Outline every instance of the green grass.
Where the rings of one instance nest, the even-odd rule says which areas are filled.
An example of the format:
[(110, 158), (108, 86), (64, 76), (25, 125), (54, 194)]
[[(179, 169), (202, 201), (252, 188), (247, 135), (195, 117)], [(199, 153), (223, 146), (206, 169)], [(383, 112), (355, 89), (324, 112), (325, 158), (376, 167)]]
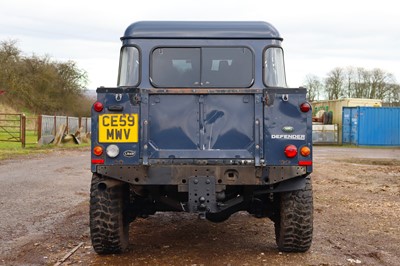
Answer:
[(14, 159), (23, 156), (27, 156), (37, 154), (44, 154), (49, 153), (55, 150), (66, 150), (81, 149), (85, 150), (90, 147), (90, 143), (84, 143), (79, 145), (75, 144), (62, 144), (58, 146), (52, 144), (43, 146), (31, 145), (27, 145), (24, 149), (20, 144), (16, 147), (9, 147), (12, 145), (1, 145), (4, 143), (0, 143), (0, 160), (10, 159)]
[[(13, 136), (20, 138), (19, 133), (12, 133), (12, 136), (10, 134), (3, 132), (5, 131), (0, 131), (0, 148), (15, 148), (22, 145), (22, 143), (20, 142), (16, 142), (16, 139), (12, 137)], [(36, 145), (37, 141), (37, 134), (33, 131), (26, 131), (26, 142), (27, 146), (30, 145)], [(11, 141), (6, 141), (10, 139)]]
[[(90, 145), (90, 143), (81, 143), (80, 145), (74, 144), (62, 144), (57, 146), (52, 144), (39, 146), (37, 143), (37, 135), (32, 131), (27, 131), (26, 136), (26, 145), (23, 149), (21, 142), (10, 142), (0, 141), (0, 160), (17, 158), (17, 157), (30, 155), (35, 154), (43, 154), (52, 152), (53, 150), (60, 149), (64, 150), (65, 149), (69, 150), (70, 149), (87, 149)], [(9, 135), (2, 133), (0, 135), (0, 140), (4, 140), (10, 137)]]

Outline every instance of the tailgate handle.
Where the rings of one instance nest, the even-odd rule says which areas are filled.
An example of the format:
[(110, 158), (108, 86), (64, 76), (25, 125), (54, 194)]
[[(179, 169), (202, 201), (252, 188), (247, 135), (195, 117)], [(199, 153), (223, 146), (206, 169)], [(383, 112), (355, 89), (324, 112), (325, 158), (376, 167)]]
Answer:
[(110, 111), (123, 111), (123, 106), (119, 105), (110, 105), (112, 106), (109, 106), (106, 108)]

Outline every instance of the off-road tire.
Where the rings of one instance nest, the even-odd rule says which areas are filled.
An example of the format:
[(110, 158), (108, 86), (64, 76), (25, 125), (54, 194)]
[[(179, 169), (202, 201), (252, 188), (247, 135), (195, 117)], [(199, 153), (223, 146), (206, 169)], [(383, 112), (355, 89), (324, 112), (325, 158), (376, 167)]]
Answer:
[[(96, 174), (93, 174), (91, 185), (90, 200), (90, 231), (92, 244), (96, 253), (101, 254), (121, 253), (127, 248), (129, 240), (129, 222), (125, 213), (126, 198), (129, 197), (129, 187), (124, 183), (108, 179)], [(104, 186), (108, 181), (111, 186)]]
[(306, 252), (310, 247), (312, 242), (313, 228), (313, 201), (312, 186), (310, 177), (306, 177), (306, 184), (305, 188), (300, 190), (280, 193), (278, 205), (278, 211), (275, 220), (275, 230), (276, 242), (279, 250), (285, 252)]

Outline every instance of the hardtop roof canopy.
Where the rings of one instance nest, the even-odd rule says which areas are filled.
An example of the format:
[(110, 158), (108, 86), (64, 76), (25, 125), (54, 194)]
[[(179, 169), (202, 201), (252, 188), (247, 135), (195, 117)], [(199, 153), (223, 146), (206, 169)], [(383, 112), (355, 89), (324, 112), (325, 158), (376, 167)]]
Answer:
[(178, 39), (272, 39), (283, 40), (276, 28), (268, 22), (256, 21), (172, 21), (139, 21), (131, 24), (126, 30), (121, 40), (130, 39), (155, 39), (159, 38)]

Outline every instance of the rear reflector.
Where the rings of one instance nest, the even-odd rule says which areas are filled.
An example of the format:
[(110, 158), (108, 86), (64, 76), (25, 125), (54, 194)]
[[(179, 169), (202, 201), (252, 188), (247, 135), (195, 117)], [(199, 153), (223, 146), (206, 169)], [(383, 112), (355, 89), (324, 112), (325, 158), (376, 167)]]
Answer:
[(104, 164), (104, 159), (92, 159), (91, 162), (93, 164)]
[(311, 108), (311, 107), (310, 103), (306, 102), (302, 103), (300, 106), (300, 110), (305, 113), (308, 112)]
[(97, 112), (101, 112), (102, 111), (104, 107), (102, 103), (97, 101), (97, 103), (96, 101), (93, 105), (93, 109)]
[(311, 166), (312, 165), (312, 161), (299, 161), (298, 164), (300, 166)]

